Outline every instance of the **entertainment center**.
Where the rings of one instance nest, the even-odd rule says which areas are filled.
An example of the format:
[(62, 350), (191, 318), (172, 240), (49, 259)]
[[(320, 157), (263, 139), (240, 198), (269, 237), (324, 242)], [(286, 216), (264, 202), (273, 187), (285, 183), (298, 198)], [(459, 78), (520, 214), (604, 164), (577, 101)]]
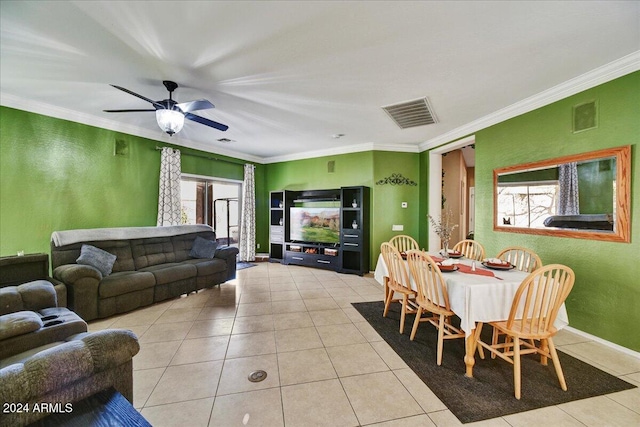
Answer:
[(291, 191), (292, 190), (270, 191), (270, 262), (318, 267), (344, 273), (363, 275), (369, 272), (369, 215), (370, 187), (356, 186), (336, 189)]

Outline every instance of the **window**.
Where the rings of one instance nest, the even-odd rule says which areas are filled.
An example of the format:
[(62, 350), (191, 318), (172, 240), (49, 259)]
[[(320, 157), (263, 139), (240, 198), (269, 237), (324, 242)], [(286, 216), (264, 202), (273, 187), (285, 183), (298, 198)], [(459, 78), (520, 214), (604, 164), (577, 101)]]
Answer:
[(556, 214), (557, 195), (559, 186), (557, 181), (542, 181), (525, 183), (520, 182), (516, 184), (500, 183), (498, 186), (498, 203), (497, 205), (499, 221), (502, 221), (502, 225), (519, 227), (540, 228), (544, 227), (543, 221), (548, 217)]
[(183, 174), (181, 182), (182, 224), (207, 224), (212, 226), (216, 232), (217, 240), (221, 243), (234, 246), (238, 244), (239, 237), (241, 182), (224, 180)]

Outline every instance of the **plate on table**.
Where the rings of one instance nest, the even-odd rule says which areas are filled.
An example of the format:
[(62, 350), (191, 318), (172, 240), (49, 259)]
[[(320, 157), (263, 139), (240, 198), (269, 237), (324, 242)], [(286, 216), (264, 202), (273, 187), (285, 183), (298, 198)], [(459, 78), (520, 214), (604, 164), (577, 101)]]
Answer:
[(439, 263), (437, 264), (441, 272), (445, 273), (450, 272), (454, 272), (458, 270), (458, 266), (454, 265), (448, 266), (444, 266)]
[(482, 265), (490, 269), (501, 270), (510, 270), (516, 267), (512, 265), (513, 264), (507, 262), (500, 264), (484, 261), (483, 260)]
[(461, 252), (457, 252), (457, 251), (455, 252), (449, 252), (448, 254), (449, 258), (459, 258), (463, 257), (463, 254)]

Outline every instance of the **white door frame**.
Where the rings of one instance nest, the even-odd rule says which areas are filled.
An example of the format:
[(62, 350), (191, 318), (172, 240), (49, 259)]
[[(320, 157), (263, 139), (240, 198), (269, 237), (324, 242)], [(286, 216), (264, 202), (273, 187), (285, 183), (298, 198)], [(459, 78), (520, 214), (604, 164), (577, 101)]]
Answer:
[[(429, 179), (428, 194), (429, 215), (435, 218), (440, 218), (441, 214), (442, 186), (442, 154), (464, 147), (471, 144), (475, 144), (475, 135), (472, 135), (453, 142), (433, 149), (429, 153)], [(429, 223), (429, 234), (428, 232), (429, 245), (428, 250), (432, 252), (437, 252), (440, 248), (440, 239)]]

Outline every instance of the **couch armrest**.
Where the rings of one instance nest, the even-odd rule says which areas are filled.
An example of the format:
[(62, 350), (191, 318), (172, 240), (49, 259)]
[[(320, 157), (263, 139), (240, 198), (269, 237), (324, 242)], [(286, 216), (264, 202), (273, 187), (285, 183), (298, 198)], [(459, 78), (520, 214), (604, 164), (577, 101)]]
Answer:
[(236, 257), (239, 252), (239, 249), (235, 247), (230, 247), (228, 246), (217, 249), (215, 253), (215, 258), (219, 258), (225, 260), (227, 264), (227, 275), (226, 280), (233, 280), (236, 276)]
[(83, 320), (88, 321), (98, 317), (98, 292), (99, 284), (102, 279), (102, 274), (95, 268), (87, 265), (69, 264), (58, 266), (53, 272), (54, 278), (63, 282), (66, 286), (68, 307), (77, 313)]
[(58, 267), (53, 271), (54, 278), (66, 284), (72, 284), (84, 278), (93, 278), (99, 281), (102, 280), (102, 275), (99, 270), (91, 266), (78, 264), (66, 264)]
[(73, 338), (82, 340), (89, 349), (92, 354), (94, 369), (97, 373), (120, 365), (129, 361), (139, 352), (140, 348), (137, 337), (132, 331), (123, 329), (108, 329), (90, 333), (85, 333), (77, 335)]

